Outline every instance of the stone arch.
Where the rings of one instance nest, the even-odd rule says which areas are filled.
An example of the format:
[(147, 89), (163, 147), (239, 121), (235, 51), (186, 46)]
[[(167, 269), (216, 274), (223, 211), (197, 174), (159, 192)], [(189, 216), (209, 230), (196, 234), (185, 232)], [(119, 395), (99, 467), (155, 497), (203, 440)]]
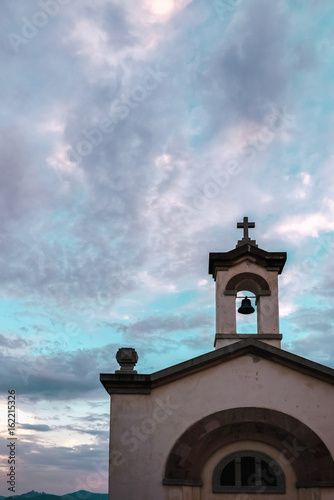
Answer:
[(254, 273), (244, 272), (236, 275), (231, 278), (226, 285), (225, 294), (237, 294), (238, 291), (244, 290), (248, 290), (255, 294), (257, 297), (261, 295), (270, 295), (270, 288), (267, 281), (262, 277)]
[(278, 411), (265, 408), (247, 407), (224, 410), (205, 417), (188, 428), (177, 440), (171, 450), (167, 459), (163, 484), (168, 485), (179, 485), (198, 486), (202, 485), (201, 474), (203, 468), (209, 457), (217, 450), (230, 443), (243, 440), (252, 440), (267, 443), (279, 450), (281, 463), (290, 463), (294, 470), (299, 484), (314, 484), (334, 481), (334, 462), (328, 449), (318, 435), (302, 422), (291, 416)]

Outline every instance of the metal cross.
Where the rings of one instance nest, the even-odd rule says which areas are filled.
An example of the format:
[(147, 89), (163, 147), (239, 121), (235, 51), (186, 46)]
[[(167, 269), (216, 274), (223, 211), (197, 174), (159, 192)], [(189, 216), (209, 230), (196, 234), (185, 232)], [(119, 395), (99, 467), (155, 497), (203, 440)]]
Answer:
[(237, 228), (243, 228), (244, 232), (243, 238), (249, 238), (248, 231), (249, 228), (255, 228), (255, 222), (248, 222), (248, 217), (244, 217), (243, 220), (243, 222), (238, 222), (237, 224)]

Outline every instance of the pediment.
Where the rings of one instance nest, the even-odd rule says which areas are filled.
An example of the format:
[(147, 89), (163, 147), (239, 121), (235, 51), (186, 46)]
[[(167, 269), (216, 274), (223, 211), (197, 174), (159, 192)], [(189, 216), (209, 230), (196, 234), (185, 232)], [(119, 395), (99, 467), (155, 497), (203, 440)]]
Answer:
[(334, 384), (334, 370), (330, 368), (270, 345), (258, 340), (254, 340), (248, 337), (233, 344), (202, 355), (151, 374), (100, 374), (100, 380), (109, 394), (149, 394), (155, 388), (203, 371), (215, 366), (223, 364), (228, 361), (236, 358), (251, 354), (274, 363), (278, 363), (298, 372), (303, 373), (314, 378)]

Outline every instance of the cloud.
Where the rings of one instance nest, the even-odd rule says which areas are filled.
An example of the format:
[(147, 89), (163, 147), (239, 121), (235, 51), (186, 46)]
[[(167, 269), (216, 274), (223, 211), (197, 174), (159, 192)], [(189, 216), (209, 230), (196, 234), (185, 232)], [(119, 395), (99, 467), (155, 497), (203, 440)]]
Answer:
[(100, 437), (103, 441), (107, 440), (109, 435), (109, 431), (106, 429), (102, 430), (96, 429), (89, 429), (81, 428), (74, 426), (64, 426), (63, 429), (66, 430), (73, 432), (77, 432), (81, 434), (88, 434), (93, 436)]
[(214, 109), (215, 104), (220, 104), (224, 110), (220, 118), (220, 123), (236, 116), (242, 120), (261, 122), (267, 112), (268, 103), (280, 104), (284, 101), (287, 79), (287, 69), (284, 57), (284, 50), (289, 24), (289, 20), (280, 3), (270, 4), (263, 0), (257, 0), (250, 3), (246, 2), (241, 2), (221, 42), (220, 49), (214, 56), (211, 61), (212, 66), (206, 76), (214, 79), (209, 85), (215, 90), (212, 94), (216, 101), (212, 100), (209, 110), (213, 121), (218, 119), (217, 114)]
[[(223, 50), (216, 44), (211, 65), (207, 67), (210, 83), (197, 70), (207, 60), (207, 47), (222, 28), (218, 18), (210, 36), (199, 20), (215, 15), (214, 9), (206, 9), (204, 18), (201, 6), (194, 1), (187, 6), (187, 23), (183, 23), (184, 13), (176, 15), (168, 21), (173, 29), (173, 36), (162, 40), (158, 48), (153, 46), (139, 57), (135, 52), (122, 52), (146, 43), (143, 37), (144, 18), (136, 16), (141, 9), (127, 2), (122, 7), (103, 1), (99, 9), (92, 9), (88, 2), (81, 2), (79, 10), (67, 4), (27, 46), (31, 51), (39, 36), (47, 41), (51, 51), (57, 58), (51, 65), (48, 58), (47, 67), (53, 77), (40, 83), (46, 99), (37, 106), (25, 109), (33, 124), (36, 113), (43, 109), (44, 124), (54, 117), (62, 126), (52, 127), (52, 133), (46, 137), (41, 157), (33, 162), (43, 166), (45, 176), (38, 192), (44, 194), (45, 219), (31, 224), (29, 235), (6, 239), (6, 251), (12, 258), (3, 263), (3, 284), (10, 293), (25, 295), (32, 293), (66, 305), (75, 297), (98, 302), (102, 293), (110, 304), (144, 283), (148, 252), (154, 256), (153, 266), (162, 270), (162, 280), (174, 278), (188, 261), (187, 273), (195, 272), (200, 258), (199, 245), (189, 245), (195, 234), (198, 220), (203, 224), (212, 208), (198, 210), (190, 205), (198, 198), (197, 189), (213, 168), (207, 169), (207, 158), (194, 153), (192, 142), (197, 135), (196, 128), (183, 126), (188, 121), (190, 100), (196, 100), (195, 113), (201, 106), (212, 123), (210, 130), (210, 142), (216, 134), (232, 125), (235, 106), (233, 92), (237, 92), (235, 77), (245, 93), (245, 100), (256, 102), (246, 92), (255, 92), (257, 82), (266, 84), (269, 94), (264, 99), (267, 114), (269, 100), (278, 100), (269, 92), (280, 91), (282, 78), (268, 70), (268, 59), (284, 37), (287, 21), (277, 8), (269, 9), (264, 2), (256, 2), (256, 10), (261, 13), (261, 20), (253, 14), (253, 8), (241, 8), (230, 27)], [(111, 134), (104, 134), (102, 142), (87, 155), (80, 157), (81, 163), (61, 171), (48, 167), (44, 159), (56, 156), (55, 145), (60, 152), (67, 147), (77, 152), (79, 143), (87, 139), (83, 132), (95, 129), (102, 117), (109, 116), (112, 103), (125, 100), (130, 103), (127, 107), (128, 116), (119, 121)], [(141, 102), (128, 97), (146, 80), (148, 67), (165, 75)], [(195, 57), (196, 64), (186, 64), (193, 57), (193, 49), (185, 37), (185, 31), (194, 42), (197, 36), (202, 42)], [(157, 162), (164, 152), (170, 160), (169, 167), (163, 171)], [(262, 121), (265, 114), (251, 116), (245, 107), (242, 119)], [(233, 62), (231, 55), (237, 38), (243, 49)], [(266, 40), (263, 57), (258, 62), (256, 54), (263, 36)], [(29, 174), (29, 182), (24, 182), (25, 187), (43, 176)], [(67, 102), (65, 110), (55, 106), (57, 95), (60, 102)], [(123, 276), (119, 274), (122, 267), (126, 268), (126, 286), (122, 286)], [(29, 214), (31, 201), (20, 210), (24, 215)], [(246, 38), (245, 33), (257, 33), (252, 43)], [(108, 54), (117, 53), (117, 62), (108, 60)], [(75, 60), (76, 72), (63, 74), (64, 68), (69, 72)], [(192, 81), (193, 96), (189, 95), (188, 78)], [(106, 238), (105, 224), (110, 227), (111, 238)], [(87, 59), (95, 71), (87, 73)], [(258, 79), (250, 86), (248, 81), (254, 74)], [(185, 226), (189, 235), (189, 243), (184, 241)], [(220, 101), (226, 111), (217, 114)], [(51, 211), (57, 211), (59, 215), (50, 219)], [(199, 30), (195, 38), (193, 22)], [(172, 132), (177, 122), (179, 134)], [(70, 221), (67, 216), (69, 206), (72, 214)], [(74, 19), (73, 27), (68, 31), (69, 23)], [(230, 95), (230, 103), (226, 103), (225, 95)], [(101, 59), (96, 67), (96, 53)], [(224, 206), (231, 201), (227, 194)], [(167, 282), (165, 288), (176, 286)], [(284, 72), (277, 63), (277, 71)]]
[(19, 424), (19, 428), (21, 429), (28, 430), (33, 430), (39, 432), (47, 432), (52, 430), (53, 429), (49, 426), (44, 424), (35, 424), (37, 425), (31, 424)]
[(308, 306), (299, 304), (298, 308), (294, 308), (293, 312), (283, 319), (284, 325), (284, 336), (283, 341), (287, 344), (284, 348), (293, 352), (299, 355), (330, 367), (334, 367), (334, 350), (330, 341), (330, 333), (334, 326), (334, 317), (333, 310)]
[[(107, 413), (92, 413), (85, 416), (86, 417), (81, 417), (80, 420), (87, 424), (87, 423), (91, 423), (95, 426), (97, 423), (100, 424), (102, 423), (107, 424), (109, 423), (109, 414)], [(99, 404), (95, 402), (91, 402), (91, 404), (95, 409), (98, 405)], [(76, 415), (72, 417), (73, 419), (78, 420), (78, 418)], [(103, 407), (105, 406), (103, 403)]]
[[(100, 444), (96, 445), (62, 446), (44, 446), (34, 442), (21, 439), (20, 444), (21, 481), (24, 481), (24, 491), (29, 491), (36, 487), (36, 478), (34, 474), (34, 469), (43, 470), (47, 483), (45, 483), (46, 488), (39, 488), (50, 492), (64, 494), (82, 489), (89, 491), (95, 491), (99, 492), (107, 490), (108, 466), (108, 449)], [(0, 438), (0, 442), (2, 449), (6, 449), (7, 442), (4, 438)], [(61, 477), (61, 484), (59, 488), (59, 477)]]
[(31, 345), (31, 342), (20, 337), (16, 336), (6, 336), (2, 334), (0, 334), (0, 347), (5, 347), (11, 349), (19, 349), (23, 347), (27, 347), (27, 346)]
[(293, 216), (288, 219), (278, 226), (275, 230), (283, 236), (293, 239), (299, 238), (312, 237), (318, 237), (320, 231), (334, 231), (334, 224), (330, 216), (326, 217), (323, 213), (314, 214)]
[(109, 345), (101, 348), (88, 349), (71, 352), (64, 352), (46, 356), (25, 356), (20, 358), (19, 363), (17, 357), (1, 355), (1, 366), (0, 370), (1, 376), (0, 390), (7, 393), (8, 386), (7, 373), (11, 374), (11, 385), (16, 391), (32, 400), (45, 399), (49, 400), (66, 399), (73, 399), (85, 397), (94, 397), (103, 394), (103, 389), (99, 381), (99, 372), (111, 372), (115, 363), (115, 346)]
[(334, 367), (334, 350), (332, 340), (332, 332), (328, 330), (328, 324), (324, 321), (315, 320), (311, 327), (307, 331), (317, 330), (304, 337), (297, 339), (292, 342), (292, 351), (299, 355), (330, 367)]
[(179, 316), (157, 317), (150, 317), (128, 325), (116, 323), (111, 323), (110, 326), (118, 331), (128, 335), (131, 337), (135, 337), (145, 335), (158, 334), (163, 332), (184, 331), (211, 326), (212, 320), (210, 316), (202, 314), (188, 318)]

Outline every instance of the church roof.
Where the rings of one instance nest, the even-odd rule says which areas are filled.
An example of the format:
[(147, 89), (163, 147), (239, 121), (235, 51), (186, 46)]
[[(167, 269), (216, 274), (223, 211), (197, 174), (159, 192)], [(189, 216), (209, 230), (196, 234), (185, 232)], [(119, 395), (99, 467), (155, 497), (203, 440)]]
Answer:
[(228, 268), (232, 267), (241, 261), (248, 257), (262, 267), (268, 270), (276, 270), (280, 275), (282, 271), (287, 258), (286, 252), (268, 252), (252, 244), (246, 243), (245, 244), (239, 245), (234, 249), (228, 252), (212, 253), (209, 254), (209, 274), (213, 275), (214, 279), (216, 276), (216, 272), (218, 268)]
[(250, 354), (266, 359), (307, 375), (329, 383), (334, 384), (334, 369), (325, 366), (257, 340), (252, 339), (248, 337), (233, 344), (199, 356), (151, 374), (100, 374), (100, 380), (103, 385), (109, 394), (149, 394), (156, 387), (164, 385), (193, 374), (220, 364), (238, 357)]

